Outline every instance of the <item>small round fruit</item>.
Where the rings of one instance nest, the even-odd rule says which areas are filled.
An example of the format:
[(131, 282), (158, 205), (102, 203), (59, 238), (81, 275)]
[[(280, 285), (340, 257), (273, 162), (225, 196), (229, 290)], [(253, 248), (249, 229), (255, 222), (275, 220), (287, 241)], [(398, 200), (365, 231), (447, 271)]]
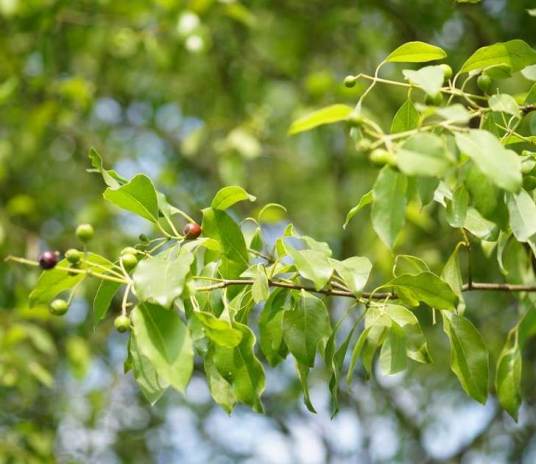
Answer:
[(83, 254), (80, 250), (74, 249), (70, 249), (66, 251), (65, 256), (65, 257), (69, 263), (74, 264), (78, 264), (81, 260), (83, 256)]
[(365, 153), (371, 150), (372, 143), (369, 139), (363, 138), (356, 142), (355, 147), (358, 152), (363, 152)]
[(77, 227), (76, 232), (76, 236), (84, 243), (89, 241), (93, 238), (94, 234), (94, 230), (92, 226), (89, 224), (82, 224)]
[(196, 223), (187, 223), (183, 230), (183, 233), (186, 239), (195, 239), (199, 237), (202, 232), (202, 229), (200, 225)]
[(396, 165), (396, 160), (393, 154), (386, 150), (381, 148), (377, 148), (371, 152), (370, 157), (369, 156), (371, 162), (378, 165)]
[(47, 270), (51, 269), (55, 267), (59, 260), (59, 252), (55, 251), (45, 251), (40, 255), (38, 259), (39, 265), (42, 269)]
[(137, 257), (134, 254), (128, 253), (121, 255), (121, 262), (125, 268), (126, 270), (130, 270), (134, 268), (137, 265), (138, 261)]
[(345, 77), (344, 82), (345, 87), (350, 88), (354, 87), (357, 81), (356, 77), (351, 75), (349, 75)]
[(437, 94), (433, 95), (427, 95), (425, 101), (427, 105), (435, 106), (439, 106), (441, 105), (443, 101), (443, 97), (441, 93), (439, 91)]
[(486, 93), (490, 90), (492, 82), (492, 80), (489, 75), (485, 74), (481, 74), (477, 79), (477, 85), (482, 92)]
[(135, 255), (139, 252), (138, 251), (136, 248), (132, 247), (126, 247), (121, 250), (120, 255), (124, 255), (129, 254)]
[(445, 80), (449, 80), (452, 76), (453, 75), (453, 71), (451, 67), (449, 65), (445, 64), (441, 64), (440, 66), (443, 71)]
[(129, 330), (130, 328), (130, 320), (128, 316), (124, 315), (119, 315), (121, 316), (116, 317), (114, 321), (114, 326), (117, 331), (121, 333), (123, 333)]
[(69, 305), (67, 301), (63, 299), (55, 299), (50, 303), (49, 310), (51, 314), (59, 316), (63, 315), (68, 311), (69, 307)]

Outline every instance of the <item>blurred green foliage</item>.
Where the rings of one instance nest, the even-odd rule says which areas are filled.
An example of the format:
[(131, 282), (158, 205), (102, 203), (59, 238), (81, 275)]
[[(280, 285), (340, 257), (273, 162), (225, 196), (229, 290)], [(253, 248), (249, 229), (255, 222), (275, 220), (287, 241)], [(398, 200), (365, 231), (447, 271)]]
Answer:
[[(376, 263), (378, 276), (391, 270), (392, 256), (374, 235), (368, 221), (357, 220), (343, 232), (344, 215), (369, 188), (377, 169), (353, 151), (343, 127), (330, 127), (289, 139), (286, 134), (291, 121), (310, 110), (336, 102), (353, 104), (364, 87), (344, 88), (344, 75), (372, 70), (389, 51), (409, 39), (439, 44), (449, 52), (450, 63), (456, 69), (476, 47), (519, 37), (534, 45), (535, 18), (526, 13), (531, 0), (490, 0), (474, 5), (442, 0), (285, 1), (137, 0), (126, 1), (0, 0), (0, 255), (15, 254), (32, 258), (45, 248), (64, 250), (76, 245), (74, 229), (79, 222), (93, 222), (101, 239), (96, 242), (97, 251), (113, 256), (145, 227), (99, 200), (102, 188), (99, 178), (85, 173), (88, 147), (94, 145), (120, 173), (147, 172), (176, 204), (200, 218), (199, 211), (222, 184), (240, 184), (259, 198), (259, 203), (284, 203), (293, 222), (307, 234), (329, 242), (340, 257), (362, 254)], [(167, 412), (187, 400), (173, 396), (151, 411), (130, 387), (118, 384), (125, 346), (118, 335), (106, 342), (111, 326), (92, 331), (87, 301), (81, 294), (66, 321), (53, 321), (44, 307), (28, 309), (27, 292), (36, 279), (36, 272), (0, 265), (0, 462), (173, 462), (180, 448), (155, 438), (158, 429), (165, 438)], [(440, 373), (448, 360), (439, 331), (431, 328), (434, 363), (392, 386), (362, 383), (342, 404), (363, 427), (363, 445), (353, 454), (377, 462), (423, 462), (436, 452), (426, 438), (443, 426), (441, 417), (460, 400), (459, 387)], [(454, 442), (446, 453), (466, 462), (485, 454), (491, 462), (532, 462), (527, 452), (534, 445), (536, 396), (531, 392), (521, 424), (516, 429), (508, 418), (497, 418), (478, 440), (479, 452)], [(436, 217), (415, 210), (399, 247), (423, 258), (435, 271), (458, 237), (438, 235)], [(517, 314), (508, 296), (484, 295), (470, 301), (476, 319), (495, 358)], [(301, 393), (298, 384), (271, 393), (267, 405), (273, 429), (292, 442), (289, 425), (304, 415), (292, 406)], [(227, 462), (245, 461), (250, 454), (221, 444), (203, 425), (210, 416), (210, 403), (192, 403), (190, 419), (206, 447), (198, 460), (227, 455)], [(367, 106), (386, 125), (405, 97), (395, 88), (373, 92)], [(390, 455), (377, 454), (369, 426), (383, 420), (400, 438)], [(349, 459), (325, 430), (317, 435), (325, 457)], [(475, 275), (483, 280), (496, 277), (483, 252), (474, 264)], [(533, 383), (534, 350), (529, 348), (525, 384)], [(104, 445), (91, 442), (89, 432), (99, 430), (108, 438)], [(401, 68), (392, 64), (385, 72), (400, 75)], [(511, 80), (504, 84), (513, 92), (521, 83)], [(123, 418), (110, 426), (113, 415)]]

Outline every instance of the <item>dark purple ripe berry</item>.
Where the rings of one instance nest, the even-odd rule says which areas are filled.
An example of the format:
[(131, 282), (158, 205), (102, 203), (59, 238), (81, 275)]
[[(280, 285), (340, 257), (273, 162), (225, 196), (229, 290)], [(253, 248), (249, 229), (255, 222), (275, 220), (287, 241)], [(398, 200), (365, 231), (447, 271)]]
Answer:
[(196, 223), (187, 223), (183, 231), (183, 233), (186, 239), (195, 239), (199, 237), (202, 231), (202, 229), (200, 225)]
[(51, 250), (43, 252), (40, 256), (39, 255), (38, 261), (41, 268), (46, 270), (54, 268), (58, 262), (59, 258), (59, 252), (55, 251), (49, 251)]

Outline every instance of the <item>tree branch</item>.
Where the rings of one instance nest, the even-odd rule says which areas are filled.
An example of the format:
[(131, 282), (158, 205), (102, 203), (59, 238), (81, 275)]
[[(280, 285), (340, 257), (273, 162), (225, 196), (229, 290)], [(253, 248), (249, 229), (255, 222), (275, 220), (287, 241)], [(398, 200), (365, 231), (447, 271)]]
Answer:
[[(536, 292), (536, 285), (506, 284), (508, 283), (486, 283), (472, 282), (471, 285), (465, 283), (462, 288), (462, 292), (477, 291), (490, 291), (513, 292)], [(357, 298), (352, 292), (346, 290), (326, 288), (318, 290), (313, 287), (274, 280), (269, 280), (268, 283), (270, 287), (286, 288), (296, 290), (303, 290), (315, 293), (323, 294), (329, 296), (337, 296)], [(250, 286), (256, 282), (252, 279), (225, 279), (213, 285), (195, 288), (199, 291), (210, 291), (237, 285)], [(396, 297), (395, 292), (363, 292), (358, 296), (368, 299), (384, 299), (390, 297)]]

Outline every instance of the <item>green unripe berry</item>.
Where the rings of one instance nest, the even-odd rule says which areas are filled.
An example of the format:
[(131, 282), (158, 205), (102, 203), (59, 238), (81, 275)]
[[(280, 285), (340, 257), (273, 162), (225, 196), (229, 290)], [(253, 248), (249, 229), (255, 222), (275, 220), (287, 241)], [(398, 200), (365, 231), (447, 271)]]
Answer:
[(120, 255), (124, 255), (129, 254), (135, 255), (139, 252), (138, 251), (136, 248), (132, 247), (126, 247), (121, 250)]
[(79, 263), (83, 257), (83, 253), (79, 250), (75, 249), (70, 249), (66, 251), (65, 256), (65, 257), (69, 263), (74, 264), (74, 265)]
[(77, 227), (76, 231), (76, 235), (81, 241), (85, 243), (89, 241), (93, 238), (94, 234), (94, 230), (92, 226), (89, 224), (82, 224)]
[(55, 299), (50, 303), (49, 310), (51, 314), (60, 316), (65, 314), (68, 310), (69, 309), (69, 305), (67, 301), (63, 299)]
[(452, 76), (453, 75), (453, 71), (451, 67), (449, 65), (445, 64), (441, 64), (440, 66), (443, 71), (445, 80), (449, 80)]
[(130, 253), (126, 253), (121, 256), (121, 262), (127, 271), (132, 269), (137, 265), (138, 261), (138, 260), (135, 255)]
[(371, 150), (372, 142), (368, 139), (363, 138), (356, 142), (355, 147), (357, 151), (365, 153)]
[(351, 88), (354, 87), (357, 81), (357, 79), (355, 76), (349, 75), (347, 76), (346, 76), (344, 80), (344, 84), (347, 88)]
[(393, 166), (396, 165), (396, 159), (394, 155), (390, 152), (386, 150), (381, 148), (377, 148), (372, 151), (369, 158), (372, 163), (379, 165), (389, 165)]
[(124, 315), (119, 315), (121, 316), (116, 317), (114, 321), (114, 326), (117, 331), (121, 333), (123, 333), (129, 330), (130, 328), (130, 320), (128, 316)]
[(532, 191), (532, 190), (536, 189), (536, 177), (529, 175), (523, 177), (523, 188), (528, 191)]
[(492, 80), (489, 75), (485, 74), (481, 74), (477, 79), (477, 85), (482, 92), (486, 93), (490, 90), (492, 82)]
[(443, 100), (443, 95), (439, 92), (438, 94), (432, 95), (427, 94), (426, 96), (425, 103), (428, 105), (435, 106), (439, 106), (442, 104)]

